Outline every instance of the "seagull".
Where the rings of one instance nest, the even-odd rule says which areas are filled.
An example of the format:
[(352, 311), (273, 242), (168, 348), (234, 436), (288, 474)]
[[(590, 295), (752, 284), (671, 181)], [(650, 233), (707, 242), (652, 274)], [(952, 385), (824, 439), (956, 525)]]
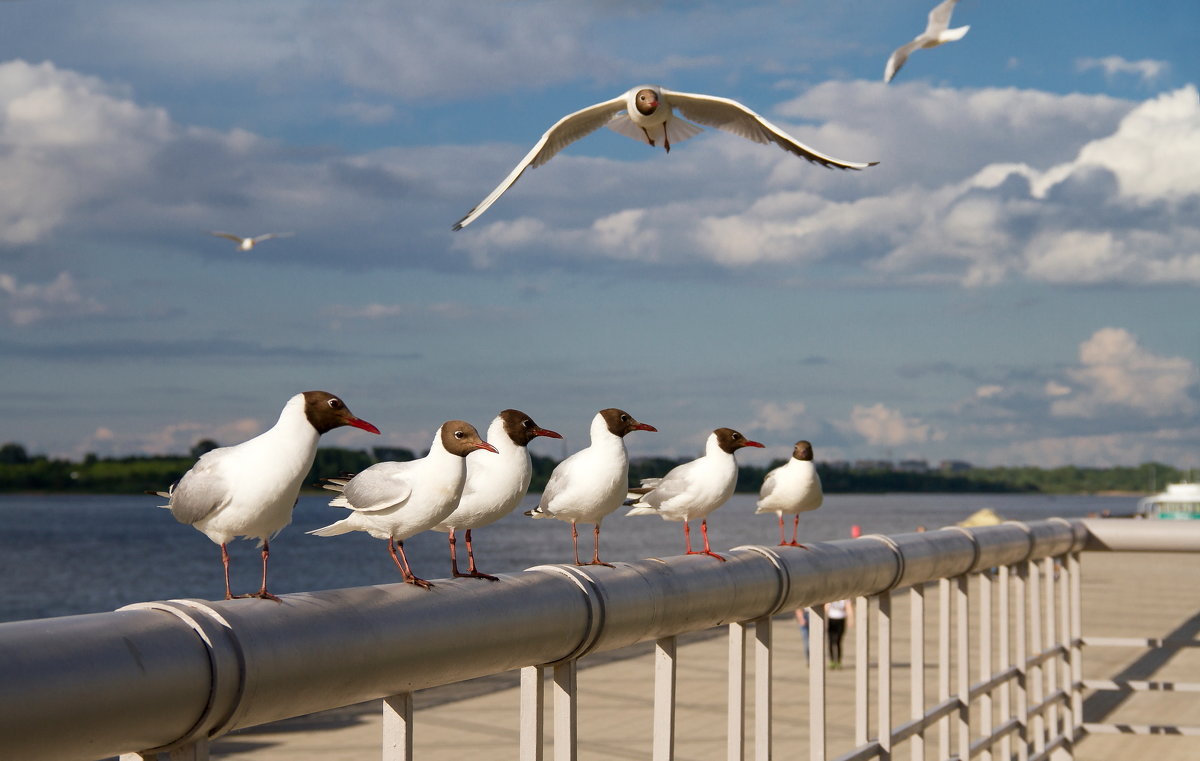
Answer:
[(259, 539), (262, 559), (262, 583), (259, 592), (252, 596), (279, 601), (278, 597), (267, 591), (269, 539), (290, 523), (302, 481), (312, 467), (319, 437), (329, 430), (348, 425), (376, 434), (381, 433), (375, 426), (354, 416), (341, 399), (325, 391), (306, 391), (289, 399), (274, 426), (258, 436), (238, 445), (214, 449), (202, 455), (193, 467), (165, 492), (154, 492), (170, 501), (166, 507), (180, 523), (192, 525), (220, 546), (225, 578), (225, 599), (233, 599), (230, 587), (227, 543), (237, 536)]
[[(810, 442), (802, 440), (795, 443), (791, 458), (783, 465), (768, 472), (761, 487), (755, 514), (775, 513), (779, 516), (780, 546), (805, 547), (797, 541), (799, 514), (819, 508), (823, 502), (822, 484), (813, 462), (813, 450)], [(784, 513), (794, 515), (793, 536), (790, 542), (785, 541)]]
[[(563, 438), (556, 432), (541, 428), (526, 413), (513, 409), (505, 409), (491, 422), (486, 437), (496, 448), (499, 458), (476, 454), (466, 457), (466, 479), (461, 498), (453, 512), (433, 529), (449, 533), (449, 545), (453, 576), (482, 578), (495, 581), (497, 577), (479, 572), (475, 567), (471, 530), (488, 525), (509, 514), (525, 496), (531, 480), (532, 468), (527, 446), (536, 437)], [(461, 573), (457, 565), (455, 531), (464, 528), (469, 567), (466, 573)]]
[(244, 237), (225, 232), (212, 231), (208, 234), (215, 236), (225, 238), (238, 244), (237, 247), (239, 251), (250, 251), (259, 243), (266, 240), (275, 238), (290, 237), (295, 234), (292, 232), (270, 233), (249, 237)]
[(671, 91), (657, 86), (642, 85), (610, 100), (593, 105), (564, 117), (551, 127), (502, 182), (451, 229), (458, 230), (464, 228), (485, 212), (529, 168), (542, 166), (565, 147), (604, 126), (635, 140), (655, 146), (660, 142), (668, 153), (673, 141), (678, 143), (701, 132), (701, 128), (675, 115), (675, 111), (694, 122), (724, 130), (761, 144), (772, 142), (785, 150), (809, 161), (831, 168), (860, 170), (879, 162), (849, 162), (829, 156), (808, 147), (739, 102), (720, 97)]
[(538, 506), (525, 514), (534, 518), (553, 518), (571, 522), (575, 566), (584, 565), (579, 560), (577, 522), (594, 523), (594, 550), (591, 565), (611, 565), (600, 560), (598, 547), (602, 519), (620, 507), (628, 489), (628, 457), (623, 437), (634, 431), (658, 431), (654, 426), (637, 421), (628, 413), (616, 408), (600, 410), (592, 421), (590, 431), (591, 445), (563, 460), (554, 470), (543, 492)]
[(440, 426), (426, 457), (408, 462), (383, 462), (373, 465), (354, 476), (326, 479), (325, 488), (342, 493), (329, 504), (350, 509), (352, 514), (342, 520), (307, 533), (319, 536), (332, 536), (355, 531), (365, 531), (375, 538), (387, 540), (390, 554), (406, 582), (428, 589), (434, 585), (413, 574), (404, 552), (403, 540), (432, 528), (448, 517), (458, 504), (466, 476), (465, 456), (479, 449), (495, 453), (497, 449), (480, 438), (474, 426), (460, 420), (450, 420)]
[[(734, 492), (738, 471), (734, 453), (744, 447), (763, 448), (763, 444), (750, 440), (733, 429), (722, 427), (714, 430), (707, 438), (704, 456), (675, 467), (663, 477), (642, 479), (640, 488), (629, 490), (628, 497), (634, 500), (627, 516), (658, 515), (666, 520), (683, 522), (687, 554), (706, 554), (724, 561), (723, 557), (711, 551), (707, 531), (706, 516), (725, 503)], [(700, 518), (704, 547), (702, 552), (692, 551), (688, 521)]]
[(958, 0), (945, 0), (929, 11), (926, 29), (910, 42), (900, 47), (893, 52), (886, 63), (884, 77), (885, 83), (890, 82), (907, 60), (909, 55), (919, 49), (936, 47), (945, 43), (959, 40), (969, 31), (969, 25), (952, 29), (948, 28), (953, 11)]

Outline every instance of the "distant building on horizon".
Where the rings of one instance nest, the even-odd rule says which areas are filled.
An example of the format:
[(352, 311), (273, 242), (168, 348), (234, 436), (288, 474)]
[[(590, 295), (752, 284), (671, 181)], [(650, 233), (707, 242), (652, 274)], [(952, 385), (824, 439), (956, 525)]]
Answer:
[(942, 460), (939, 464), (939, 469), (943, 472), (957, 473), (967, 471), (972, 469), (973, 465), (969, 462), (958, 460)]

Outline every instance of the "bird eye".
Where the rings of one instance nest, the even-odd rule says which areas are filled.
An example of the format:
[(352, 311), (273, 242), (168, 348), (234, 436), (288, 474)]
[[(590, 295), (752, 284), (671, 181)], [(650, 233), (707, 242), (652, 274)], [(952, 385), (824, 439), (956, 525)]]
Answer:
[(629, 422), (629, 417), (626, 415), (622, 415), (620, 419), (621, 419), (622, 422)]
[(456, 431), (454, 432), (454, 436), (458, 439), (462, 439), (465, 435), (463, 431), (459, 430), (461, 431)]
[(339, 399), (335, 398), (328, 399), (328, 404), (331, 408), (336, 409), (340, 409), (343, 405)]

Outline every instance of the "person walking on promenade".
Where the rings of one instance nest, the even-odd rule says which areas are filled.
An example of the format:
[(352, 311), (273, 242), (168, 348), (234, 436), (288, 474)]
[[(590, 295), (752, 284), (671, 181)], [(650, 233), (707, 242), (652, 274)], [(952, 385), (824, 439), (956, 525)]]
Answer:
[(848, 625), (853, 626), (853, 607), (850, 600), (838, 600), (825, 605), (830, 663), (831, 668), (836, 669), (841, 668), (843, 652), (842, 642), (845, 631)]

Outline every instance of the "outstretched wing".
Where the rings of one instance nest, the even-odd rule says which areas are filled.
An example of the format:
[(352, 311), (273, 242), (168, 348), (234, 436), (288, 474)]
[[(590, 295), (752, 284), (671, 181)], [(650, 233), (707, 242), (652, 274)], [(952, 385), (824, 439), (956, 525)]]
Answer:
[(282, 232), (280, 233), (269, 233), (256, 236), (252, 239), (255, 243), (275, 238), (290, 237), (294, 235), (294, 232)]
[(662, 95), (681, 115), (700, 124), (723, 130), (758, 143), (774, 143), (783, 149), (808, 161), (832, 168), (860, 170), (879, 162), (855, 162), (843, 160), (824, 154), (800, 142), (752, 110), (734, 100), (713, 96), (662, 90)]
[(625, 95), (591, 106), (564, 117), (549, 129), (501, 183), (466, 215), (451, 228), (457, 230), (467, 226), (482, 214), (531, 166), (535, 168), (545, 163), (565, 147), (602, 127), (626, 106)]
[(225, 232), (215, 231), (210, 231), (209, 234), (218, 237), (224, 238), (240, 244), (244, 241), (243, 237)]

